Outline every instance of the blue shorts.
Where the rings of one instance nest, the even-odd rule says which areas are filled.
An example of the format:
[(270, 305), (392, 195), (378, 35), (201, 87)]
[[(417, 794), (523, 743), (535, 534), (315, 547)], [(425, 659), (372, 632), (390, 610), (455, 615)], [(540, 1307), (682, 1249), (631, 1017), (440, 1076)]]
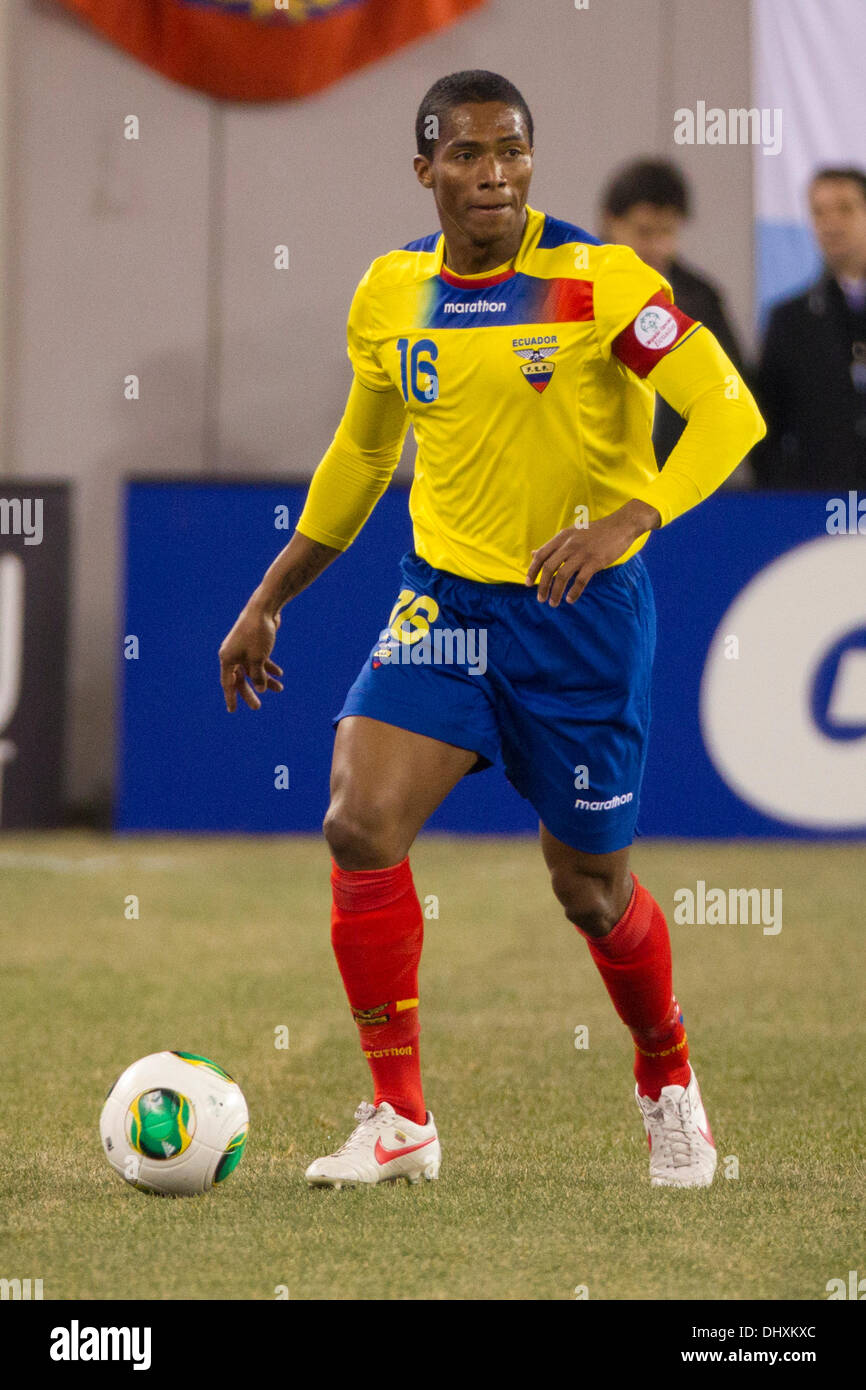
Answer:
[(537, 601), (536, 590), (517, 583), (481, 583), (436, 570), (412, 551), (402, 559), (400, 592), (390, 618), (334, 721), (360, 714), (478, 753), (477, 772), (502, 759), (509, 782), (531, 803), (544, 826), (559, 840), (588, 853), (605, 853), (628, 846), (634, 837), (650, 716), (650, 684), (656, 632), (655, 604), (648, 574), (639, 553), (624, 564), (595, 573), (575, 605), (562, 602), (556, 610)]

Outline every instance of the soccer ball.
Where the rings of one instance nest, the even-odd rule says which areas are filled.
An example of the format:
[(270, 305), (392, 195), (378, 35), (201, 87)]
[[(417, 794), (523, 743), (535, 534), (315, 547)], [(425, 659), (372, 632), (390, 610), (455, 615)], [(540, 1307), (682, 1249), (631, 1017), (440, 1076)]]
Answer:
[(182, 1196), (203, 1193), (229, 1176), (240, 1163), (246, 1141), (249, 1117), (246, 1101), (237, 1083), (217, 1064), (204, 1057), (189, 1052), (165, 1051), (148, 1055), (129, 1066), (109, 1090), (101, 1115), (100, 1130), (103, 1148), (111, 1166), (125, 1180), (142, 1191), (165, 1195)]

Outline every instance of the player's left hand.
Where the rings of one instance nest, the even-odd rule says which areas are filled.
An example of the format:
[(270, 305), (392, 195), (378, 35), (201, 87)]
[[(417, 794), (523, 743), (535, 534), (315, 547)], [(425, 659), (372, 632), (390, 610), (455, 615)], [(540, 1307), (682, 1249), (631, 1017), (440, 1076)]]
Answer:
[(557, 607), (565, 594), (567, 603), (575, 603), (594, 574), (621, 558), (638, 536), (660, 524), (660, 516), (654, 508), (649, 508), (640, 520), (627, 509), (646, 506), (641, 503), (628, 503), (625, 507), (582, 528), (570, 527), (561, 531), (545, 544), (532, 552), (532, 560), (525, 581), (529, 586), (539, 577), (537, 596), (538, 602), (549, 602), (551, 607)]

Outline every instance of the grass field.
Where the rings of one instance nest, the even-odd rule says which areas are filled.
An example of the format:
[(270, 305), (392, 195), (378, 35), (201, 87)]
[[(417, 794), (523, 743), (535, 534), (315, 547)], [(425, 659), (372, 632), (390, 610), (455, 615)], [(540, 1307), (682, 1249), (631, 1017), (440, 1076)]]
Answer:
[[(672, 922), (676, 984), (721, 1161), (713, 1189), (681, 1192), (649, 1188), (646, 1139), (632, 1093), (630, 1044), (578, 935), (560, 916), (535, 842), (424, 837), (412, 855), (419, 896), (437, 895), (440, 918), (428, 921), (422, 975), (422, 1051), (427, 1097), (443, 1136), (443, 1166), (439, 1183), (336, 1192), (307, 1190), (305, 1164), (346, 1138), (357, 1102), (372, 1093), (329, 946), (328, 852), (318, 839), (124, 838), (76, 833), (37, 836), (7, 833), (0, 842), (3, 1052), (0, 1276), (43, 1278), (45, 1299), (272, 1299), (281, 1284), (293, 1299), (572, 1299), (581, 1284), (591, 1299), (825, 1299), (827, 1280), (865, 1270), (863, 1149), (862, 846), (638, 843), (632, 863)], [(242, 1083), (251, 1111), (250, 1141), (241, 1168), (223, 1187), (202, 1198), (163, 1202), (124, 1186), (102, 1158), (97, 1125), (104, 1094), (126, 1063), (160, 1048), (182, 1048), (214, 1057)], [(782, 887), (783, 929), (773, 937), (757, 926), (674, 926), (673, 892), (700, 879), (712, 886)], [(589, 1049), (574, 1049), (575, 1026), (589, 1027)], [(138, 895), (140, 920), (125, 919), (124, 900)], [(289, 1028), (289, 1050), (273, 1046), (280, 1025)]]

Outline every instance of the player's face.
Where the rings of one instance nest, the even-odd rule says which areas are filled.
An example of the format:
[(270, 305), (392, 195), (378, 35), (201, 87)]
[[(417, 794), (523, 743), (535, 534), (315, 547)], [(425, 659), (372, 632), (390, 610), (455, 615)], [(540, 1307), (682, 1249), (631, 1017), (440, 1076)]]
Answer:
[(817, 180), (811, 189), (810, 206), (815, 233), (824, 256), (831, 268), (840, 273), (859, 275), (866, 273), (866, 197), (858, 184), (851, 180)]
[(521, 239), (525, 218), (524, 210), (532, 172), (532, 149), (523, 113), (501, 102), (469, 103), (452, 108), (443, 121), (431, 161), (417, 155), (414, 165), (420, 182), (433, 191), (446, 239), (455, 230), (475, 246)]
[(630, 246), (644, 262), (661, 273), (666, 273), (677, 252), (682, 221), (682, 216), (676, 209), (660, 207), (647, 203), (640, 203), (632, 206), (623, 216), (605, 218), (605, 231), (608, 241)]

